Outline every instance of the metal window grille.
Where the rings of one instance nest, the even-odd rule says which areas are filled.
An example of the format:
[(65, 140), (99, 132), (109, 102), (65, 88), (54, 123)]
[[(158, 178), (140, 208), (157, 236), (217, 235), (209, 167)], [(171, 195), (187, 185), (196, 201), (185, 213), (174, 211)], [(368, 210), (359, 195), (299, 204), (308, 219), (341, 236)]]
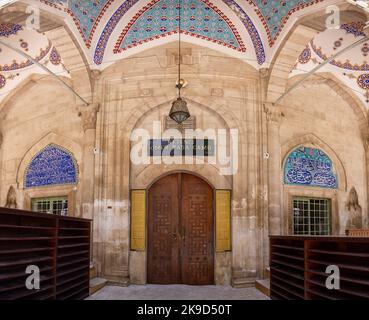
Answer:
[(293, 198), (293, 233), (296, 235), (327, 235), (331, 234), (331, 207), (329, 199), (307, 198)]
[(32, 199), (32, 210), (36, 212), (52, 214), (67, 216), (68, 214), (68, 201), (67, 197), (59, 197), (55, 198), (38, 198)]

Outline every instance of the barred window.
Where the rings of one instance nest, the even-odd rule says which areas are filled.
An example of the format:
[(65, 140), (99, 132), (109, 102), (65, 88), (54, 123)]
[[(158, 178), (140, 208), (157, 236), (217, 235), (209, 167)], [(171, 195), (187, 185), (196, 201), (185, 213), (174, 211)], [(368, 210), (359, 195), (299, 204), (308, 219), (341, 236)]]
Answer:
[(299, 197), (293, 199), (293, 234), (298, 235), (331, 235), (331, 203), (329, 199), (309, 198), (303, 198)]
[(48, 198), (38, 198), (32, 199), (32, 210), (36, 212), (52, 214), (67, 216), (68, 214), (68, 201), (67, 197), (52, 197)]

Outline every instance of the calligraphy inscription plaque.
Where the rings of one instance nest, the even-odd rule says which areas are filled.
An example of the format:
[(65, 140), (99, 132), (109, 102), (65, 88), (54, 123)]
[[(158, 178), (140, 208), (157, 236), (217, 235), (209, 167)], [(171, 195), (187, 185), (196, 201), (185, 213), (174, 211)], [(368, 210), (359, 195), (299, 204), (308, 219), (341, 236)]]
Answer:
[(310, 186), (329, 188), (335, 189), (338, 185), (337, 181), (337, 177), (333, 170), (333, 164), (331, 160), (322, 150), (318, 149), (301, 146), (292, 151), (288, 157), (285, 164), (284, 181), (286, 184)]
[(215, 144), (214, 140), (208, 139), (152, 139), (148, 141), (148, 153), (151, 157), (164, 156), (168, 156), (172, 157), (177, 156), (187, 156), (206, 157), (210, 157), (215, 155)]

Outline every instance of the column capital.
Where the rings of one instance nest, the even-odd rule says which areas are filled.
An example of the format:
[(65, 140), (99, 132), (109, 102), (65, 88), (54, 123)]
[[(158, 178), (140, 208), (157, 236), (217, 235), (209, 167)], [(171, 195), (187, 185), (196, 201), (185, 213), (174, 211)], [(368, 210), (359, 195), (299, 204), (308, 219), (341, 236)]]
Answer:
[(97, 113), (98, 113), (100, 108), (100, 104), (98, 103), (94, 103), (86, 107), (81, 107), (79, 110), (79, 114), (77, 114), (81, 117), (82, 121), (82, 125), (85, 132), (86, 131), (90, 129), (96, 129)]
[(269, 77), (269, 73), (270, 69), (268, 68), (261, 68), (260, 70), (259, 68), (259, 73), (262, 79), (264, 79), (268, 77)]
[(280, 124), (285, 116), (282, 110), (281, 106), (274, 105), (271, 103), (265, 103), (264, 106), (264, 112), (266, 113), (266, 117), (268, 122), (276, 124)]

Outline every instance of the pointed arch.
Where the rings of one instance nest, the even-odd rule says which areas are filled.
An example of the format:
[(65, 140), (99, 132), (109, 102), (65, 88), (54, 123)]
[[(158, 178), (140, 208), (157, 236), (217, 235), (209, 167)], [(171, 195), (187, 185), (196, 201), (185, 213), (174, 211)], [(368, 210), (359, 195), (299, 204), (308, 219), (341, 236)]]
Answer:
[[(205, 109), (211, 110), (217, 114), (226, 124), (228, 128), (238, 128), (240, 136), (240, 142), (246, 136), (242, 126), (239, 120), (233, 113), (231, 110), (219, 102), (220, 101), (216, 97), (212, 97), (202, 98), (197, 99), (193, 97), (186, 97), (187, 101), (195, 106), (199, 106)], [(130, 114), (123, 128), (125, 135), (129, 136), (136, 125), (142, 117), (146, 114), (151, 111), (159, 108), (164, 105), (166, 106), (170, 105), (174, 98), (168, 99), (164, 96), (160, 101), (156, 100), (141, 104), (140, 107), (134, 109)], [(156, 105), (155, 107), (151, 107), (152, 105)]]
[[(319, 85), (324, 84), (330, 87), (341, 99), (345, 101), (352, 110), (356, 117), (361, 134), (364, 140), (366, 140), (369, 134), (368, 124), (368, 114), (365, 107), (363, 103), (358, 97), (352, 89), (345, 84), (331, 72), (323, 72), (311, 76), (311, 77), (304, 82), (305, 85)], [(288, 84), (289, 86), (300, 79), (304, 75), (297, 75), (289, 79)]]
[[(54, 133), (50, 133), (34, 144), (25, 154), (22, 159), (18, 168), (16, 181), (19, 189), (24, 189), (31, 186), (25, 182), (30, 166), (35, 159), (45, 151), (49, 152), (54, 150), (58, 151), (56, 155), (64, 157), (60, 163), (58, 163), (59, 159), (55, 159), (57, 164), (69, 166), (64, 168), (64, 169), (68, 170), (68, 176), (60, 180), (56, 178), (50, 177), (50, 184), (38, 185), (33, 185), (38, 187), (40, 186), (55, 185), (76, 184), (80, 181), (79, 176), (79, 168), (78, 163), (81, 163), (82, 157), (82, 149), (79, 144), (63, 136), (57, 135)], [(49, 168), (45, 175), (52, 173)], [(72, 177), (73, 171), (75, 175), (74, 180), (72, 180), (73, 176)], [(62, 172), (54, 172), (56, 174)], [(74, 168), (71, 167), (72, 164)]]
[[(267, 102), (274, 103), (286, 91), (288, 80), (290, 73), (294, 68), (297, 60), (300, 55), (314, 36), (325, 29), (325, 22), (328, 14), (325, 11), (326, 7), (318, 6), (318, 8), (306, 15), (299, 17), (291, 29), (278, 46), (277, 50), (274, 54), (270, 65), (268, 86), (266, 96)], [(340, 10), (341, 23), (352, 21), (352, 13), (354, 12), (356, 16), (360, 16), (360, 20), (366, 21), (365, 16), (361, 10), (350, 4), (343, 2), (341, 3), (329, 3), (336, 5)]]
[[(228, 10), (233, 12), (236, 19), (233, 20), (222, 13), (220, 9), (215, 10), (218, 13), (223, 15), (223, 20), (228, 25), (232, 23), (231, 20), (234, 21), (240, 19), (238, 25), (242, 25), (244, 26), (252, 44), (253, 45), (258, 64), (260, 65), (264, 63), (266, 58), (266, 55), (263, 43), (262, 38), (253, 21), (248, 15), (246, 10), (244, 10), (235, 0), (224, 0), (218, 5), (226, 6)], [(121, 24), (125, 17), (130, 14), (129, 12), (138, 4), (139, 0), (127, 0), (119, 6), (111, 16), (101, 32), (94, 51), (93, 61), (97, 66), (103, 64), (105, 53), (111, 41), (112, 34), (114, 37), (117, 30), (117, 26)], [(139, 17), (149, 5), (138, 11), (135, 17)], [(131, 28), (133, 20), (125, 26), (121, 25), (121, 29)], [(206, 4), (210, 4), (215, 7), (210, 0), (196, 0)], [(233, 34), (238, 34), (240, 30), (235, 27), (229, 27), (234, 31)], [(153, 0), (148, 2), (151, 4), (160, 0)], [(239, 41), (243, 41), (239, 35), (237, 37)], [(115, 47), (115, 51), (119, 51), (119, 48)]]
[[(54, 77), (50, 75), (38, 74), (31, 74), (10, 91), (5, 98), (1, 101), (0, 106), (0, 119), (4, 118), (8, 112), (9, 109), (13, 104), (18, 97), (23, 94), (35, 87), (38, 84), (42, 82), (45, 83), (55, 83), (56, 86), (61, 84)], [(64, 81), (70, 84), (72, 80), (66, 77), (62, 77)]]
[(266, 98), (266, 102), (274, 103), (279, 97), (285, 93), (290, 72), (294, 67), (299, 56), (309, 42), (318, 32), (317, 30), (302, 25), (298, 25), (286, 36), (282, 44), (275, 55), (270, 68)]
[(26, 170), (24, 178), (24, 187), (29, 188), (42, 187), (58, 185), (70, 185), (77, 184), (78, 180), (78, 167), (73, 155), (69, 151), (58, 145), (54, 144), (49, 144), (36, 154), (29, 163)]
[(84, 42), (87, 48), (90, 48), (93, 37), (96, 29), (98, 25), (105, 13), (109, 8), (114, 1), (115, 0), (89, 1), (83, 1), (78, 4), (67, 3), (67, 5), (59, 3), (54, 1), (46, 0), (40, 0), (41, 2), (62, 12), (65, 12), (70, 15)]
[[(114, 53), (118, 53), (141, 44), (178, 33), (179, 22), (177, 19), (177, 3), (170, 0), (153, 0), (139, 11), (128, 23), (121, 33), (115, 45)], [(208, 0), (197, 0), (190, 3), (184, 2), (182, 12), (184, 16), (181, 27), (181, 33), (219, 44), (224, 46), (241, 52), (245, 52), (246, 48), (236, 28), (230, 20), (224, 13)]]

